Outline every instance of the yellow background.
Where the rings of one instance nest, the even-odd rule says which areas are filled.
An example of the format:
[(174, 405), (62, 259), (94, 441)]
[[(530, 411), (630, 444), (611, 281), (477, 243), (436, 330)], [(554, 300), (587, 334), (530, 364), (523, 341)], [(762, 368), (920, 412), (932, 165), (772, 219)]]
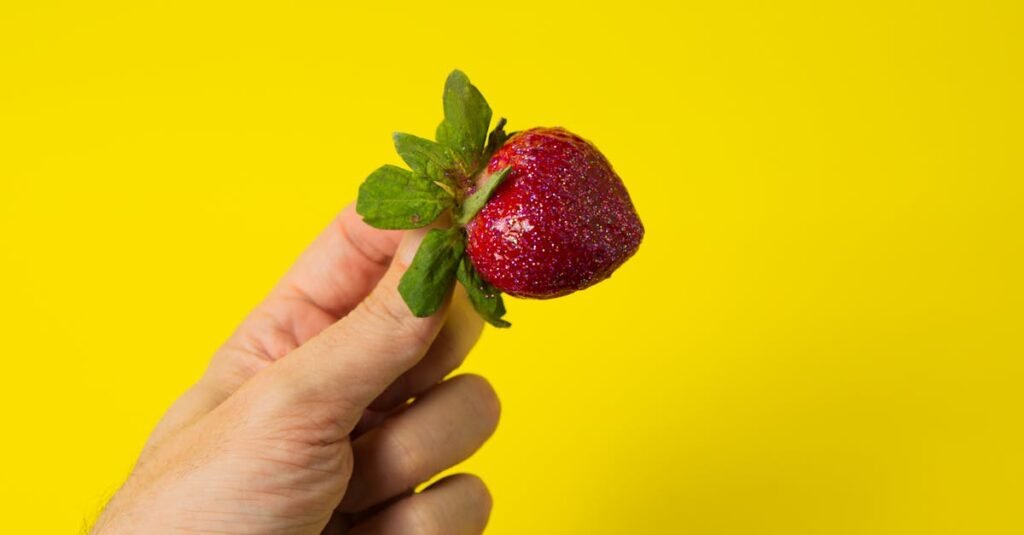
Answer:
[(0, 326), (2, 330), (0, 500), (5, 532), (68, 533), (80, 529), (124, 476), (161, 411), (202, 371), (211, 353), (378, 164), (399, 162), (388, 137), (396, 129), (429, 136), (441, 117), (440, 92), (451, 68), (464, 69), (512, 128), (560, 124), (596, 142), (623, 176), (648, 230), (640, 252), (608, 282), (563, 300), (509, 302), (512, 331), (488, 331), (465, 368), (489, 376), (504, 401), (503, 420), (493, 441), (463, 468), (483, 475), (497, 499), (489, 533), (693, 533), (706, 534), (1019, 533), (1024, 531), (1022, 241), (1023, 15), (1018, 2), (701, 2), (686, 6), (637, 2), (608, 5), (512, 0), (432, 7), (416, 3), (353, 8), (341, 2), (4, 2), (0, 9)]

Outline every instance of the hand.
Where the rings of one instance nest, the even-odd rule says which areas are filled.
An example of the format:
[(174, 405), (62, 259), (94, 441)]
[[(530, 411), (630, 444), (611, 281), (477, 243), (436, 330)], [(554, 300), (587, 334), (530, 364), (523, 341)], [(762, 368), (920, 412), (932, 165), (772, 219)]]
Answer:
[(416, 495), (411, 489), (472, 454), (489, 438), (498, 423), (499, 405), (492, 387), (480, 376), (464, 375), (439, 382), (460, 364), (479, 335), (483, 325), (460, 290), (434, 317), (414, 318), (397, 292), (398, 281), (409, 264), (425, 231), (381, 231), (365, 225), (349, 206), (304, 254), (293, 268), (215, 356), (204, 376), (171, 407), (151, 436), (128, 480), (111, 500), (92, 533), (255, 533), (444, 534), (481, 533), (491, 508), (490, 494), (478, 477), (467, 475), (449, 476)]

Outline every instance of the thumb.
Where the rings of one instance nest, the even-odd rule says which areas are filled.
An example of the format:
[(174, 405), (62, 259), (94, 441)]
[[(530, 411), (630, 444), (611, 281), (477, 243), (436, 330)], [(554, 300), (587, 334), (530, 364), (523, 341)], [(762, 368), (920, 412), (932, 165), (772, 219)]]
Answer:
[(345, 317), (326, 329), (267, 370), (274, 400), (288, 404), (289, 413), (299, 407), (311, 416), (327, 418), (346, 434), (350, 432), (367, 406), (397, 378), (422, 358), (442, 327), (450, 299), (450, 293), (441, 309), (431, 316), (422, 318), (414, 316), (398, 291), (399, 282), (412, 262), (419, 247), (429, 229), (417, 229), (406, 233), (386, 273), (364, 301)]

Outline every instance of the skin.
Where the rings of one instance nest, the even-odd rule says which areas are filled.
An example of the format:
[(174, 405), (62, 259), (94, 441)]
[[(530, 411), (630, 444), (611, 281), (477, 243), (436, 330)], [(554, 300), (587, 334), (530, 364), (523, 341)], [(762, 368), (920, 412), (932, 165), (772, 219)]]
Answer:
[(213, 358), (203, 377), (176, 401), (154, 430), (129, 478), (108, 504), (91, 532), (98, 535), (128, 533), (315, 534), (474, 534), (483, 532), (491, 509), (491, 497), (480, 479), (467, 473), (447, 477), (416, 494), (411, 489), (471, 455), (492, 435), (501, 410), (493, 388), (481, 376), (463, 375), (443, 379), (461, 363), (481, 332), (482, 323), (459, 289), (432, 318), (412, 317), (396, 289), (426, 230), (402, 232), (376, 230), (364, 224), (350, 205), (314, 242), (261, 305), (254, 310)]

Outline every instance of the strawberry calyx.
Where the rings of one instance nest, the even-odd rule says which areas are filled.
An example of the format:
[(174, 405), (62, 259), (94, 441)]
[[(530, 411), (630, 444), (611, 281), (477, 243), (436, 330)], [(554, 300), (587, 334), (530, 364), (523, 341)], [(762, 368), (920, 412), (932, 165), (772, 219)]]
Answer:
[(497, 327), (511, 326), (502, 317), (505, 313), (501, 292), (481, 277), (465, 253), (466, 234), (464, 227), (487, 202), (508, 174), (509, 166), (488, 175), (486, 168), (491, 155), (511, 137), (503, 131), (507, 120), (500, 118), (490, 133), (491, 109), (480, 92), (461, 71), (455, 70), (447, 77), (443, 97), (444, 119), (437, 128), (434, 141), (405, 133), (394, 133), (393, 140), (396, 150), (409, 169), (386, 164), (372, 172), (360, 186), (356, 209), (368, 225), (383, 229), (413, 229), (430, 225), (448, 211), (452, 224), (446, 228), (434, 228), (428, 232), (399, 285), (399, 292), (414, 315), (424, 318), (436, 312), (457, 281), (463, 285), (474, 308), (487, 322)]

